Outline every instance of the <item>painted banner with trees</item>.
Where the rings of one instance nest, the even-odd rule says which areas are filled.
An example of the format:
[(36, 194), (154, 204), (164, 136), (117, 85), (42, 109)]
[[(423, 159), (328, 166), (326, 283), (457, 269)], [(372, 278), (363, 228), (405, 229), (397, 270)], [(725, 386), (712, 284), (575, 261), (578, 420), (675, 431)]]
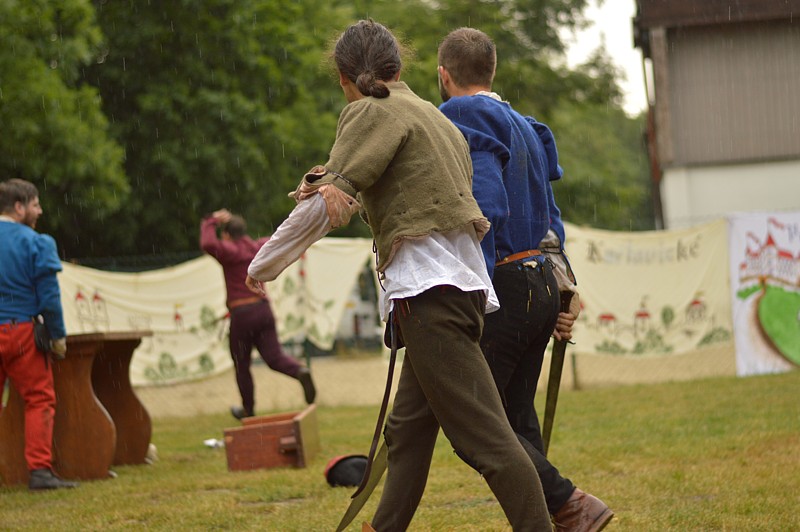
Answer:
[(583, 308), (575, 329), (575, 352), (582, 354), (600, 354), (638, 357), (687, 353), (708, 347), (732, 342), (731, 304), (728, 277), (728, 254), (725, 219), (684, 230), (636, 232), (614, 232), (585, 228), (567, 224), (567, 251), (578, 281), (578, 288)]
[[(154, 332), (152, 336), (145, 337), (134, 353), (130, 369), (131, 382), (136, 385), (168, 384), (215, 375), (232, 367), (228, 346), (229, 315), (225, 305), (226, 293), (222, 268), (212, 257), (206, 255), (172, 267), (137, 273), (108, 272), (65, 263), (59, 279), (68, 334), (146, 330)], [(372, 241), (368, 239), (342, 238), (324, 238), (312, 246), (299, 261), (288, 267), (279, 278), (268, 284), (267, 288), (276, 318), (276, 324), (281, 342), (308, 340), (323, 351), (332, 348), (347, 303), (372, 253)]]

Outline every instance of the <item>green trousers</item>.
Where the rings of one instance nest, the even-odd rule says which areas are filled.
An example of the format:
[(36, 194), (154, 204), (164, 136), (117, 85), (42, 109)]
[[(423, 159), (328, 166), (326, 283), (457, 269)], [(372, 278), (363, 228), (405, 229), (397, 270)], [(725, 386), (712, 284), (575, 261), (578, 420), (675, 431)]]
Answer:
[(467, 457), (485, 479), (515, 531), (548, 531), (552, 529), (539, 478), (533, 464), (510, 427), (490, 371), (479, 346), (486, 298), (482, 292), (463, 292), (453, 287), (439, 285), (415, 297), (395, 301), (395, 312), (406, 350), (393, 407), (388, 417), (384, 434), (388, 449), (388, 466), (384, 489), (371, 525), (379, 532), (406, 531), (420, 501), (426, 484), (435, 443), (440, 426), (455, 450)]

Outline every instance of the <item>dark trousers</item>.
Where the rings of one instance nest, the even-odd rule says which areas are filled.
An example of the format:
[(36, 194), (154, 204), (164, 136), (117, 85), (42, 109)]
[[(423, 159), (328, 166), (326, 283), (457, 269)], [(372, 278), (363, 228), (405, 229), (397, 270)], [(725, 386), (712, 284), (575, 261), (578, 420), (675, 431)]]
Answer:
[(268, 301), (261, 302), (232, 309), (230, 315), (230, 351), (235, 367), (236, 380), (242, 400), (242, 406), (248, 414), (254, 414), (254, 382), (250, 371), (253, 346), (257, 349), (261, 357), (270, 368), (291, 377), (296, 377), (301, 366), (298, 361), (286, 354), (280, 345), (275, 325), (275, 319)]
[(395, 311), (406, 350), (392, 410), (388, 417), (384, 433), (388, 451), (388, 469), (382, 496), (371, 524), (378, 532), (406, 531), (421, 499), (426, 483), (435, 443), (440, 427), (454, 448), (476, 466), (499, 502), (515, 531), (550, 531), (551, 526), (540, 483), (533, 464), (509, 425), (498, 392), (479, 346), (485, 304), (483, 292), (463, 292), (455, 288), (439, 286), (414, 297), (395, 301)]
[(491, 370), (510, 423), (535, 465), (542, 484), (549, 512), (553, 515), (562, 507), (574, 490), (572, 482), (562, 476), (543, 454), (543, 443), (538, 417), (534, 407), (534, 398), (543, 363), (544, 354), (557, 320), (560, 304), (557, 282), (548, 261), (530, 263), (533, 267), (517, 262), (499, 266), (494, 271), (493, 284), (502, 308), (496, 312), (486, 315), (481, 347)]

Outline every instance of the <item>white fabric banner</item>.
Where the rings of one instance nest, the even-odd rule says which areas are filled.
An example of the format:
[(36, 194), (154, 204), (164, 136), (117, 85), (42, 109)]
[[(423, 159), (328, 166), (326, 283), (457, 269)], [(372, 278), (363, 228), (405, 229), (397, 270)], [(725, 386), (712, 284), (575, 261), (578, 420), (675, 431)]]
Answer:
[[(686, 230), (630, 233), (595, 230), (567, 224), (567, 251), (578, 281), (583, 310), (575, 328), (574, 353), (638, 357), (689, 353), (702, 348), (733, 344), (735, 329), (739, 374), (785, 370), (798, 363), (800, 292), (800, 213), (732, 216), (728, 233), (725, 219)], [(153, 330), (155, 336), (144, 338), (131, 363), (131, 380), (135, 385), (171, 383), (216, 374), (231, 367), (228, 347), (224, 281), (220, 265), (212, 257), (205, 256), (173, 267), (142, 273), (111, 273), (65, 263), (60, 280), (68, 334), (103, 331)], [(367, 239), (323, 238), (268, 287), (281, 341), (308, 339), (321, 349), (332, 348), (347, 301), (363, 269), (372, 259), (372, 241)], [(756, 362), (751, 339), (766, 336), (770, 363)], [(759, 321), (750, 323), (741, 316), (752, 315), (757, 306)], [(766, 273), (754, 273), (757, 266), (771, 264)], [(741, 323), (749, 323), (747, 337)]]
[(629, 356), (671, 355), (684, 353), (722, 342), (731, 342), (730, 299), (728, 277), (725, 220), (683, 230), (638, 232), (615, 232), (584, 228), (566, 224), (566, 249), (577, 279), (582, 308), (574, 333), (575, 346), (570, 349), (578, 353)]
[[(114, 273), (63, 263), (64, 270), (59, 277), (67, 334), (95, 332), (152, 330), (153, 337), (145, 337), (135, 352), (130, 370), (133, 385), (170, 383), (217, 374), (231, 367), (227, 335), (228, 323), (222, 267), (208, 255), (172, 267), (140, 273)], [(312, 246), (303, 257), (267, 287), (274, 312), (281, 341), (307, 338), (322, 350), (332, 348), (346, 301), (372, 253), (372, 241), (367, 239), (325, 238)]]
[(729, 217), (729, 238), (732, 311), (735, 333), (737, 372), (740, 376), (756, 374), (783, 372), (800, 366), (800, 212), (738, 213)]
[(285, 342), (295, 338), (307, 338), (321, 349), (331, 349), (349, 296), (364, 268), (372, 258), (372, 240), (360, 238), (324, 238), (309, 248), (303, 256), (286, 270), (274, 282), (267, 284), (274, 311), (280, 322), (279, 333), (281, 340)]

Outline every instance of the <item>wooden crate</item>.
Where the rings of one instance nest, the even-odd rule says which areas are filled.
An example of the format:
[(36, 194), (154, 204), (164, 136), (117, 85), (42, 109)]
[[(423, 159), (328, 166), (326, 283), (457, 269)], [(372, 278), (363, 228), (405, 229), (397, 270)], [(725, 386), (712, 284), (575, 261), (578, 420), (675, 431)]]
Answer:
[(319, 438), (316, 408), (313, 404), (300, 412), (244, 418), (240, 427), (224, 429), (224, 438), (228, 469), (232, 471), (291, 466), (296, 467), (306, 467), (319, 450)]

